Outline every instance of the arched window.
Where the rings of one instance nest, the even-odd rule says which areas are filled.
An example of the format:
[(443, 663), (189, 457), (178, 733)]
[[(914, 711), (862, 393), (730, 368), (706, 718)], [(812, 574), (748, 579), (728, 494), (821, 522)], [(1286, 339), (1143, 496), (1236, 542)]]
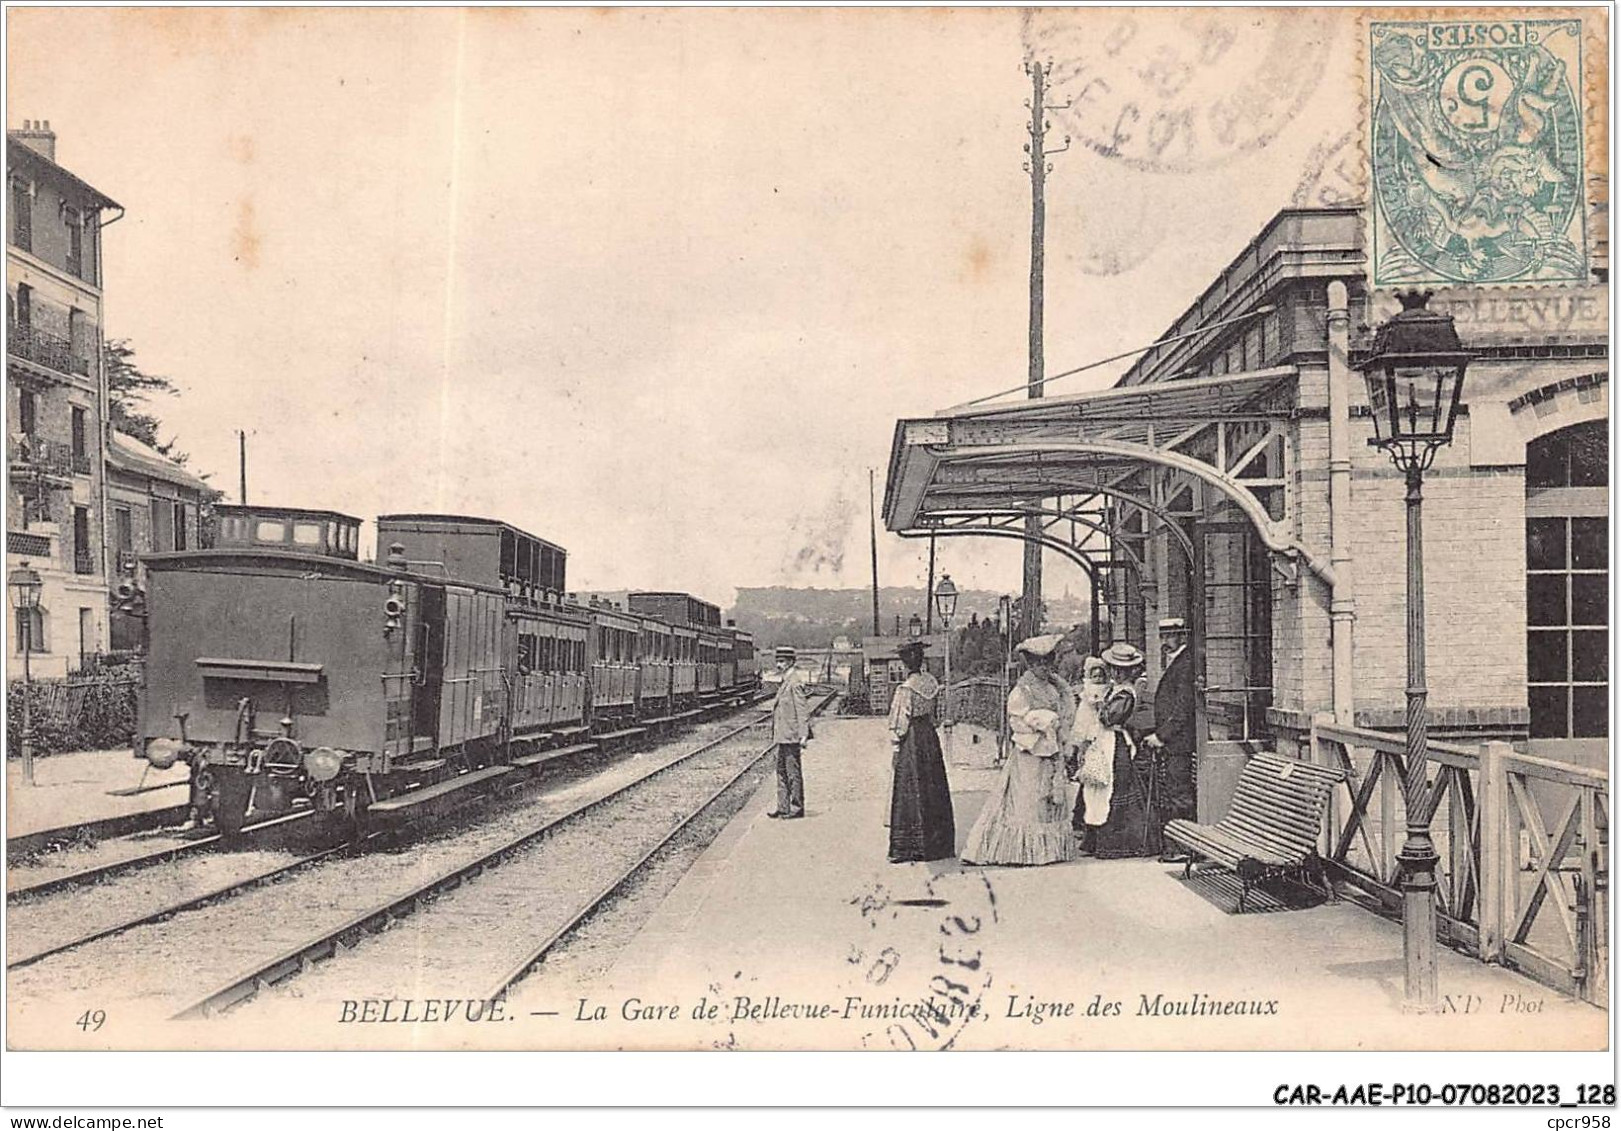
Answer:
[(1605, 420), (1571, 426), (1529, 443), (1526, 470), (1527, 646), (1528, 696), (1531, 740), (1604, 739), (1608, 733), (1608, 434)]

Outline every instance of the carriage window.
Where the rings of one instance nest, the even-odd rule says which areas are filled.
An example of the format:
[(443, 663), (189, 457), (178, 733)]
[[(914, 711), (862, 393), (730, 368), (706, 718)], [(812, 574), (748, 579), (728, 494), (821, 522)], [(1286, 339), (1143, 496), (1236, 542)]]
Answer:
[(310, 546), (320, 545), (322, 540), (322, 524), (316, 523), (295, 522), (293, 526), (293, 542), (299, 545)]
[(286, 540), (286, 527), (283, 522), (271, 520), (260, 520), (255, 527), (255, 540), (261, 542), (274, 542), (279, 543)]

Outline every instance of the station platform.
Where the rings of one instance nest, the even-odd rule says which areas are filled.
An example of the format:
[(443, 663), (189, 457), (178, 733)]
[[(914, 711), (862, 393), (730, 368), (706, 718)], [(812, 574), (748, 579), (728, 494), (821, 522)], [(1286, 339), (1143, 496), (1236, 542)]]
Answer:
[[(886, 860), (889, 748), (881, 718), (828, 719), (803, 755), (807, 817), (796, 822), (766, 819), (776, 797), (772, 775), (677, 884), (604, 976), (568, 1008), (603, 1011), (586, 1045), (649, 1048), (848, 1049), (863, 1048), (1248, 1050), (1603, 1049), (1608, 1015), (1519, 975), (1443, 948), (1438, 956), (1444, 1012), (1414, 1017), (1402, 1011), (1402, 929), (1347, 900), (1291, 909), (1276, 901), (1235, 914), (1236, 887), (1155, 860), (1081, 861), (1030, 868), (964, 866), (956, 861), (891, 866)], [(997, 778), (994, 735), (961, 727), (945, 741), (959, 848)], [(679, 1019), (652, 1023), (628, 1017), (648, 1007), (673, 1007)]]
[[(149, 813), (187, 804), (189, 768), (180, 763), (165, 771), (152, 770), (142, 775), (148, 764), (133, 757), (130, 748), (112, 750), (60, 753), (37, 757), (34, 761), (35, 784), (25, 784), (21, 759), (6, 759), (6, 837), (9, 843), (58, 829), (140, 818)], [(114, 793), (138, 788), (141, 792), (119, 796)]]

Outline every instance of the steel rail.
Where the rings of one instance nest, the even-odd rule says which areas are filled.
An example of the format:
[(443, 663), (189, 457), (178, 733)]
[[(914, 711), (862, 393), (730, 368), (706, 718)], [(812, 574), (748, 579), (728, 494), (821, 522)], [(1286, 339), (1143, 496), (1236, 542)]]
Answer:
[(87, 836), (94, 838), (123, 836), (135, 832), (145, 831), (184, 820), (189, 810), (188, 805), (177, 805), (120, 815), (67, 826), (62, 826), (17, 835), (6, 840), (7, 862), (15, 862), (21, 858), (55, 844), (69, 843)]
[[(167, 846), (142, 854), (51, 876), (7, 890), (6, 897), (8, 902), (24, 896), (38, 896), (67, 887), (89, 884), (146, 864), (161, 863), (220, 845), (224, 840), (221, 834), (213, 833), (194, 840)], [(313, 809), (278, 815), (261, 822), (244, 826), (241, 832), (245, 834), (263, 831), (302, 820), (314, 815)]]
[(509, 989), (523, 978), (564, 938), (590, 918), (613, 893), (622, 887), (638, 873), (680, 833), (712, 806), (770, 753), (775, 744), (768, 744), (751, 758), (717, 790), (707, 797), (633, 864), (608, 883), (582, 907), (501, 978), (483, 1000), (493, 1000), (506, 994)]
[[(128, 930), (165, 919), (179, 913), (231, 895), (249, 890), (266, 882), (388, 836), (396, 835), (400, 829), (390, 827), (373, 830), (357, 842), (337, 845), (245, 878), (229, 881), (205, 892), (50, 946), (7, 961), (7, 971), (28, 966), (50, 957)], [(54, 877), (7, 893), (8, 900), (14, 896), (40, 894), (68, 885), (105, 877), (128, 868), (177, 856), (220, 843), (222, 838), (218, 833), (194, 842), (166, 848), (160, 851)], [(284, 814), (261, 823), (244, 827), (243, 833), (270, 828), (314, 815), (311, 810)], [(733, 731), (717, 740), (722, 741), (738, 731)]]
[[(229, 881), (203, 893), (144, 914), (85, 934), (68, 941), (47, 947), (8, 961), (5, 969), (10, 971), (34, 964), (44, 959), (136, 927), (159, 921), (181, 912), (258, 886), (273, 879), (347, 851), (353, 846), (348, 843), (332, 847), (246, 878)], [(375, 832), (365, 839), (381, 836), (383, 832)]]
[[(603, 887), (561, 926), (530, 952), (528, 956), (510, 969), (482, 1000), (493, 1000), (503, 996), (554, 948), (556, 944), (593, 916), (603, 903), (644, 868), (684, 830), (707, 811), (765, 758), (774, 747), (774, 743), (764, 747), (724, 783), (695, 807), (631, 865)], [(819, 713), (836, 698), (837, 692), (827, 693), (812, 711), (812, 716)]]
[[(315, 962), (344, 951), (375, 926), (385, 926), (420, 908), (429, 898), (460, 886), (551, 832), (618, 797), (767, 721), (764, 717), (748, 721), (681, 756), (602, 795), (512, 837), (496, 847), (414, 886), (411, 890), (384, 901), (246, 971), (231, 978), (173, 1014), (172, 1020), (208, 1018), (250, 999), (264, 989), (313, 966)], [(817, 710), (834, 697), (830, 693)]]

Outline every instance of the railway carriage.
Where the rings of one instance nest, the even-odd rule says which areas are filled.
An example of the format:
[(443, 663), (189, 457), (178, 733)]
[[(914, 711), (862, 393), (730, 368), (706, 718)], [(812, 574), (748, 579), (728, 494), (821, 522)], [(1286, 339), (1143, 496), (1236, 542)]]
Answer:
[(694, 709), (697, 704), (698, 631), (683, 624), (671, 625), (672, 643), (674, 658), (672, 665), (672, 692), (677, 713)]
[(604, 603), (596, 603), (588, 608), (591, 648), (590, 712), (596, 726), (636, 717), (639, 667), (639, 646), (642, 618)]
[(147, 616), (148, 655), (141, 692), (137, 754), (160, 768), (188, 762), (195, 812), (227, 833), (300, 804), (347, 815), (357, 830), (365, 814), (404, 814), (424, 801), (554, 755), (590, 748), (578, 740), (588, 731), (618, 731), (635, 720), (663, 721), (724, 697), (754, 678), (752, 639), (720, 624), (718, 608), (684, 593), (631, 594), (628, 609), (597, 601), (584, 608), (566, 594), (566, 551), (500, 521), (454, 515), (397, 514), (378, 517), (378, 544), (388, 548), (382, 565), (358, 561), (360, 520), (337, 512), (274, 507), (223, 507), (215, 548), (146, 556), (148, 591), (123, 594), (128, 605)]
[(690, 629), (694, 634), (692, 661), (694, 665), (692, 700), (700, 704), (715, 703), (721, 696), (721, 670), (728, 657), (723, 656), (723, 645), (731, 643), (722, 630), (719, 607), (687, 593), (664, 591), (639, 591), (628, 594), (627, 603), (632, 610), (657, 617), (674, 626)]
[(638, 650), (638, 719), (645, 721), (663, 721), (676, 713), (673, 704), (672, 656), (673, 628), (661, 620), (644, 615), (641, 620)]
[(734, 622), (728, 622), (728, 631), (734, 642), (733, 650), (735, 663), (734, 690), (739, 692), (752, 693), (758, 690), (760, 681), (759, 663), (755, 651), (754, 639), (750, 633), (737, 629)]

